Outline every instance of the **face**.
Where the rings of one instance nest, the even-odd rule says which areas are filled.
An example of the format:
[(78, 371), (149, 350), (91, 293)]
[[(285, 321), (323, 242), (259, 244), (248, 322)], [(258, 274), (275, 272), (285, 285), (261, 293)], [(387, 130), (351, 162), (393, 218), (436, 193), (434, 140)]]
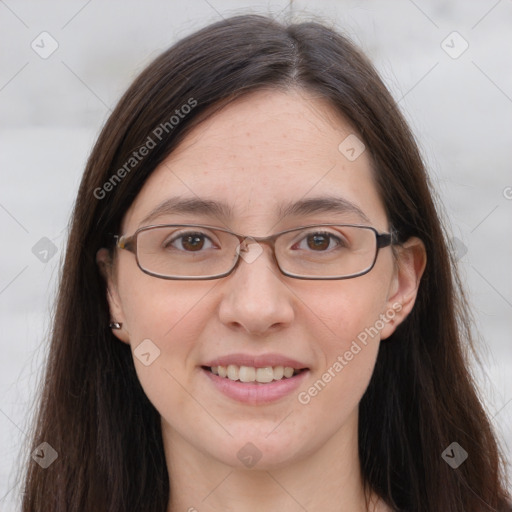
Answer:
[[(259, 468), (273, 468), (296, 462), (328, 445), (339, 451), (356, 444), (358, 404), (370, 380), (381, 340), (389, 336), (413, 305), (421, 265), (414, 258), (413, 241), (408, 248), (398, 249), (399, 266), (389, 247), (380, 250), (374, 267), (368, 274), (348, 280), (300, 280), (282, 275), (273, 261), (270, 246), (261, 245), (262, 251), (253, 261), (242, 260), (232, 275), (212, 281), (164, 280), (145, 274), (137, 266), (134, 254), (118, 248), (108, 282), (112, 318), (124, 325), (115, 335), (132, 347), (136, 370), (144, 391), (161, 415), (164, 437), (169, 445), (213, 461), (240, 467), (247, 466), (247, 455), (256, 455)], [(368, 150), (357, 156), (339, 150), (340, 143), (355, 132), (329, 105), (303, 92), (257, 91), (232, 103), (195, 128), (152, 174), (124, 217), (121, 233), (131, 235), (141, 226), (156, 224), (205, 224), (226, 228), (247, 236), (264, 236), (303, 225), (322, 223), (364, 224), (388, 233), (388, 218), (374, 182)], [(254, 377), (252, 368), (274, 367), (274, 378), (279, 378), (279, 365), (302, 370), (297, 376), (268, 383), (243, 383), (215, 375), (207, 367), (219, 364), (250, 367), (242, 373)], [(147, 217), (163, 202), (175, 197), (219, 201), (230, 206), (233, 216), (223, 217), (202, 212), (172, 213), (163, 211), (148, 221)], [(323, 211), (283, 217), (279, 212), (280, 206), (322, 196), (336, 196), (358, 207), (340, 211)], [(141, 351), (146, 354), (146, 365), (135, 355)], [(258, 373), (264, 379), (268, 369)]]

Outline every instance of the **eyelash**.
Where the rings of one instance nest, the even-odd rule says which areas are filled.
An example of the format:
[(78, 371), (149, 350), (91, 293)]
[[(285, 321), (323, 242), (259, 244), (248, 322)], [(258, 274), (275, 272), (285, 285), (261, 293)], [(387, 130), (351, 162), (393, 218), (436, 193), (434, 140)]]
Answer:
[[(311, 231), (313, 232), (306, 233), (303, 238), (294, 244), (295, 245), (305, 240), (310, 236), (324, 236), (329, 238), (329, 246), (331, 240), (336, 240), (336, 246), (345, 246), (345, 244), (341, 238), (337, 236), (330, 232), (322, 231)], [(163, 247), (167, 248), (174, 242), (180, 239), (187, 237), (195, 236), (202, 237), (209, 240), (213, 245), (213, 242), (209, 236), (204, 233), (198, 232), (193, 232), (191, 231), (189, 232), (182, 233), (163, 243)], [(184, 251), (187, 252), (201, 252), (199, 251)], [(318, 251), (321, 252), (328, 252), (326, 251)]]
[[(336, 246), (344, 246), (343, 240), (339, 237), (330, 232), (322, 231), (324, 232), (316, 231), (315, 232), (311, 232), (306, 234), (300, 241), (300, 242), (307, 239), (307, 237), (312, 236), (316, 236), (318, 235), (327, 237), (329, 240), (329, 246), (332, 239), (336, 241)], [(328, 252), (326, 251), (318, 251), (321, 252)]]

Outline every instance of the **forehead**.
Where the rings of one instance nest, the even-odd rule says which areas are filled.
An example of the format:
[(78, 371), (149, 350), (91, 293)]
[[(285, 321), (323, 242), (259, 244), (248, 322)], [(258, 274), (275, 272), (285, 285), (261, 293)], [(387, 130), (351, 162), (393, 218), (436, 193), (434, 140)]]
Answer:
[[(189, 202), (189, 209), (181, 214), (192, 221), (220, 219), (230, 228), (248, 230), (254, 235), (263, 234), (279, 225), (284, 228), (289, 218), (295, 219), (308, 212), (319, 220), (327, 218), (321, 208), (292, 208), (295, 202), (312, 200), (327, 196), (339, 199), (347, 205), (354, 222), (372, 224), (378, 227), (386, 227), (385, 212), (373, 180), (370, 157), (365, 150), (355, 159), (349, 158), (338, 147), (349, 137), (357, 136), (349, 124), (325, 101), (303, 91), (262, 90), (249, 94), (229, 104), (193, 129), (170, 155), (150, 176), (125, 216), (123, 223), (124, 232), (132, 230), (149, 221), (153, 212), (167, 203), (168, 207), (177, 198)], [(201, 202), (222, 203), (220, 208), (197, 207)], [(355, 218), (358, 208), (364, 215)]]

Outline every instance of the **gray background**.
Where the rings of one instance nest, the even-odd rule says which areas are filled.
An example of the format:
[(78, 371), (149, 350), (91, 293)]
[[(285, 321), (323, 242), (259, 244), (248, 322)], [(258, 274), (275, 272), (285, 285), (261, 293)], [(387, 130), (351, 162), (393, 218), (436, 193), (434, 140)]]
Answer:
[[(0, 0), (0, 171), (0, 219), (2, 246), (0, 257), (1, 356), (0, 361), (0, 511), (14, 511), (19, 490), (15, 487), (20, 454), (24, 445), (40, 377), (55, 288), (66, 238), (68, 219), (88, 153), (110, 111), (131, 81), (157, 54), (178, 39), (222, 17), (249, 12), (272, 13), (282, 19), (318, 18), (331, 23), (350, 36), (372, 59), (409, 120), (424, 155), (456, 248), (480, 335), (481, 366), (475, 366), (475, 374), (509, 461), (512, 453), (512, 351), (510, 336), (512, 305), (511, 276), (512, 176), (510, 172), (512, 137), (512, 0), (451, 1), (322, 1), (317, 2), (197, 0), (185, 1), (55, 1), (35, 2)], [(44, 60), (31, 46), (32, 42), (40, 53), (48, 52), (53, 43), (59, 48)]]

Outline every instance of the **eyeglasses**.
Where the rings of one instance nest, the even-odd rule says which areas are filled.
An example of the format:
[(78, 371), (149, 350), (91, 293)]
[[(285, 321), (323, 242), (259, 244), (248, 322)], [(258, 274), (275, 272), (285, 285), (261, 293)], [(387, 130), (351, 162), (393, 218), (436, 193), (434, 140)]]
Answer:
[[(158, 278), (181, 280), (205, 280), (222, 278), (233, 272), (238, 265), (241, 257), (250, 264), (264, 251), (260, 244), (269, 245), (272, 249), (273, 258), (282, 274), (293, 278), (321, 280), (354, 278), (368, 273), (375, 264), (379, 249), (395, 244), (393, 235), (389, 233), (379, 233), (374, 227), (348, 224), (319, 224), (299, 227), (280, 232), (267, 237), (246, 237), (222, 228), (197, 224), (173, 225), (152, 225), (139, 228), (132, 236), (114, 236), (117, 248), (127, 250), (135, 254), (138, 266), (145, 273)], [(253, 251), (248, 251), (251, 244), (255, 244)]]

